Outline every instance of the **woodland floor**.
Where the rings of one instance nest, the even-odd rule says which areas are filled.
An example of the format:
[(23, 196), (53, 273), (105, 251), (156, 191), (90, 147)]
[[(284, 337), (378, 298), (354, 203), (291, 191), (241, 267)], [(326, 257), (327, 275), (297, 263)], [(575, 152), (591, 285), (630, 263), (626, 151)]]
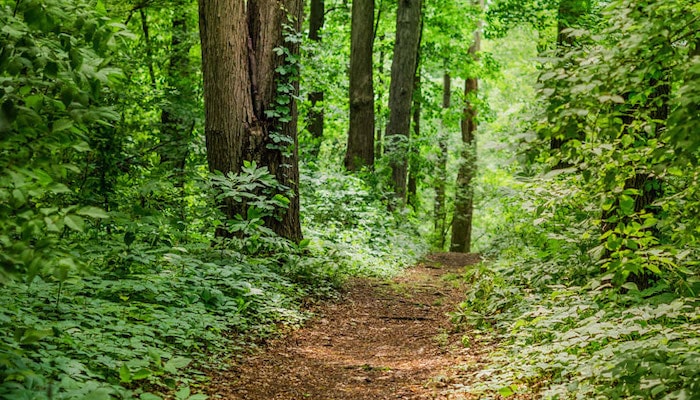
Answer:
[[(456, 331), (447, 314), (464, 298), (464, 291), (460, 284), (461, 280), (448, 278), (464, 272), (464, 266), (478, 263), (477, 255), (438, 252), (393, 280), (357, 279), (350, 281), (338, 301), (321, 303), (312, 309), (316, 317), (302, 328), (267, 343), (262, 350), (244, 359), (227, 371), (213, 375), (209, 394), (215, 399), (273, 400), (418, 399), (464, 399), (471, 398), (453, 390), (460, 384), (473, 379), (489, 349), (487, 344), (480, 344), (469, 331)], [(463, 345), (463, 338), (469, 338), (470, 346)]]

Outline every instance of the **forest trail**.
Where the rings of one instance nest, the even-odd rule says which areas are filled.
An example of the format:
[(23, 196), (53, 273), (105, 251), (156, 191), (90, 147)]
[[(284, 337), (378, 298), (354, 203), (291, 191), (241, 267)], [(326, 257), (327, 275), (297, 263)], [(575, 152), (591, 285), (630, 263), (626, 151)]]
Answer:
[[(269, 400), (422, 399), (466, 399), (463, 394), (452, 393), (455, 385), (470, 380), (483, 362), (488, 346), (479, 344), (469, 332), (456, 332), (447, 315), (464, 297), (464, 288), (460, 286), (461, 280), (448, 278), (464, 272), (464, 266), (477, 263), (479, 259), (474, 255), (453, 253), (436, 253), (392, 280), (356, 279), (349, 282), (339, 301), (322, 303), (312, 310), (317, 316), (304, 327), (281, 338), (270, 341), (260, 352), (248, 357), (231, 369), (213, 376), (209, 393), (213, 399)], [(462, 339), (471, 341), (471, 346), (465, 347)]]

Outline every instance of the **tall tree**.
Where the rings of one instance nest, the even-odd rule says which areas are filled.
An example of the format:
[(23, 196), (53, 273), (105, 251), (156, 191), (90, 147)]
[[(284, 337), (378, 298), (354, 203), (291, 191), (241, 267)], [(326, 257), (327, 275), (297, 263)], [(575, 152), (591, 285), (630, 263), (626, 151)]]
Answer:
[[(261, 166), (267, 166), (281, 184), (290, 189), (290, 205), (279, 219), (271, 218), (266, 221), (267, 225), (281, 236), (294, 240), (301, 239), (298, 192), (297, 111), (293, 98), (298, 90), (295, 73), (299, 49), (296, 40), (285, 40), (286, 36), (298, 33), (302, 9), (302, 0), (250, 0), (246, 1), (200, 0), (199, 4), (205, 107), (205, 129), (208, 165), (211, 171), (239, 172), (245, 161), (254, 161)], [(225, 213), (231, 218), (237, 215), (246, 215), (247, 204), (230, 200), (224, 204)]]
[[(317, 157), (319, 152), (324, 130), (324, 113), (323, 109), (324, 93), (322, 90), (316, 90), (308, 94), (308, 99), (311, 104), (311, 108), (307, 117), (307, 129), (311, 135), (313, 142), (312, 156)], [(311, 0), (310, 6), (309, 27), (309, 39), (318, 43), (322, 42), (320, 33), (325, 21), (325, 5), (324, 0)]]
[(406, 187), (408, 162), (407, 157), (408, 143), (411, 118), (411, 103), (413, 99), (414, 80), (418, 56), (421, 28), (422, 0), (399, 0), (398, 5), (396, 23), (396, 37), (392, 62), (389, 98), (389, 120), (386, 133), (388, 144), (387, 152), (391, 152), (390, 161), (392, 169), (392, 182), (395, 195), (404, 204), (406, 200)]
[(348, 170), (357, 170), (364, 166), (373, 167), (374, 161), (374, 91), (373, 87), (372, 58), (374, 35), (373, 29), (374, 15), (374, 0), (354, 0), (352, 4), (350, 78), (350, 116), (347, 151), (345, 158), (345, 165)]
[[(477, 127), (477, 110), (473, 102), (478, 92), (478, 77), (470, 76), (465, 80), (464, 97), (466, 102), (461, 123), (462, 140), (461, 161), (456, 182), (455, 197), (455, 207), (452, 226), (451, 251), (458, 252), (471, 252), (473, 205), (474, 190), (472, 181), (476, 173), (476, 146), (475, 135)], [(476, 63), (481, 43), (481, 22), (474, 34), (474, 41), (468, 52), (469, 58)], [(478, 0), (478, 8), (483, 9), (483, 0)]]

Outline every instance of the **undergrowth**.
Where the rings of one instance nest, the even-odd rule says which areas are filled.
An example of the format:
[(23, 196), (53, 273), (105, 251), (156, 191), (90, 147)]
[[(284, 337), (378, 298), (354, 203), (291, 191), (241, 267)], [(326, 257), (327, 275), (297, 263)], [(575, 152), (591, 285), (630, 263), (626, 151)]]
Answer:
[[(692, 399), (700, 397), (700, 303), (696, 295), (699, 287), (693, 274), (681, 280), (671, 273), (656, 277), (652, 286), (641, 290), (632, 282), (615, 284), (615, 274), (601, 269), (595, 253), (595, 226), (590, 219), (590, 206), (576, 205), (577, 195), (565, 181), (546, 179), (534, 185), (510, 182), (515, 189), (501, 204), (507, 219), (503, 221), (499, 236), (485, 252), (489, 261), (470, 270), (465, 278), (470, 287), (464, 301), (452, 315), (453, 322), (491, 333), (497, 338), (498, 350), (490, 355), (490, 365), (477, 374), (476, 383), (465, 385), (457, 390), (478, 394), (479, 398), (500, 398), (523, 394), (548, 399)], [(535, 198), (544, 189), (552, 195), (550, 201), (539, 201)], [(693, 267), (694, 255), (675, 262)]]
[[(85, 230), (69, 232), (72, 268), (60, 276), (52, 271), (9, 279), (0, 289), (0, 398), (9, 400), (72, 399), (98, 400), (138, 398), (142, 400), (165, 398), (200, 400), (207, 397), (199, 391), (206, 381), (205, 368), (222, 368), (222, 360), (242, 354), (256, 340), (274, 333), (280, 325), (297, 326), (309, 316), (301, 305), (307, 300), (333, 296), (344, 280), (351, 275), (387, 275), (414, 261), (425, 249), (410, 234), (410, 226), (386, 210), (386, 204), (360, 179), (340, 174), (323, 176), (313, 172), (303, 178), (302, 203), (306, 239), (298, 244), (282, 239), (263, 226), (262, 219), (279, 207), (280, 199), (262, 195), (254, 189), (275, 185), (266, 169), (248, 164), (240, 176), (212, 176), (209, 191), (184, 197), (191, 214), (184, 217), (155, 200), (160, 210), (140, 210), (135, 214), (111, 212), (112, 219), (83, 221)], [(251, 206), (246, 218), (228, 221), (208, 205), (214, 194), (245, 197)], [(237, 234), (227, 239), (214, 239), (212, 225), (224, 226)], [(94, 233), (109, 224), (109, 233)], [(178, 224), (188, 226), (186, 235)]]

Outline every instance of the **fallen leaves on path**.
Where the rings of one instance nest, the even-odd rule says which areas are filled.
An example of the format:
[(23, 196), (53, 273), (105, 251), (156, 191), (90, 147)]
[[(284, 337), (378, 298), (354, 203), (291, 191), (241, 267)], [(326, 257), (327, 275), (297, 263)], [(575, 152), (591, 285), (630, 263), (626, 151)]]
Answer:
[(486, 350), (467, 332), (457, 332), (447, 316), (465, 296), (459, 279), (445, 279), (465, 271), (463, 267), (479, 262), (478, 256), (453, 253), (440, 253), (429, 256), (426, 261), (410, 269), (394, 280), (356, 279), (349, 282), (339, 302), (323, 303), (312, 311), (318, 316), (304, 327), (269, 343), (262, 351), (245, 359), (239, 364), (213, 377), (210, 395), (215, 399), (267, 400), (424, 399), (465, 399), (464, 394), (450, 393), (450, 386), (461, 382), (479, 368)]

